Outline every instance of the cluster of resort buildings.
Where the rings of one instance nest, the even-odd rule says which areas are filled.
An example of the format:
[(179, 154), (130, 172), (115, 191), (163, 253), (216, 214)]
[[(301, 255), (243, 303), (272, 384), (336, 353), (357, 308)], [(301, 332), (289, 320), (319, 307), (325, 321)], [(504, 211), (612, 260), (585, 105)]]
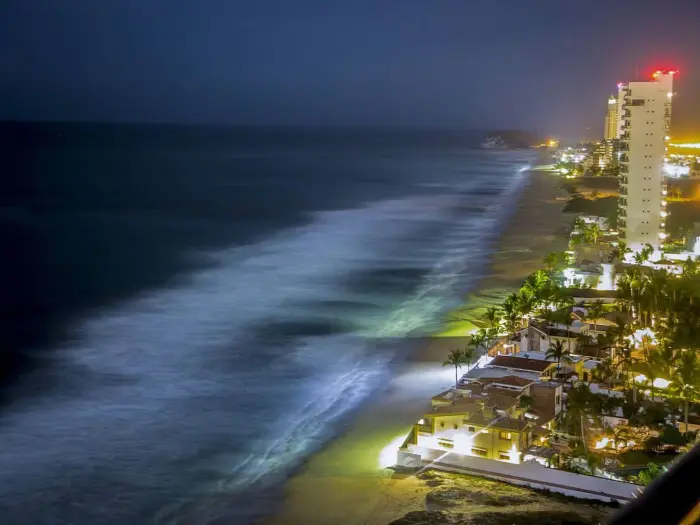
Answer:
[[(700, 237), (694, 250), (670, 254), (664, 251), (667, 189), (665, 183), (675, 71), (658, 70), (650, 80), (619, 83), (616, 95), (609, 99), (605, 122), (605, 137), (592, 153), (584, 148), (558, 149), (560, 162), (580, 163), (592, 159), (601, 167), (618, 166), (619, 170), (618, 225), (612, 228), (606, 219), (594, 216), (580, 216), (575, 223), (565, 261), (560, 270), (562, 287), (570, 297), (568, 306), (551, 305), (551, 310), (566, 310), (566, 322), (545, 314), (540, 309), (522, 316), (515, 331), (503, 323), (497, 329), (498, 335), (485, 343), (477, 361), (464, 367), (454, 386), (433, 396), (430, 408), (414, 425), (399, 452), (399, 465), (415, 466), (438, 454), (442, 465), (462, 462), (465, 456), (512, 464), (556, 468), (553, 458), (571, 452), (570, 441), (578, 439), (564, 432), (559, 424), (568, 411), (567, 400), (571, 389), (582, 383), (593, 394), (621, 399), (625, 393), (608, 380), (601, 380), (600, 368), (615, 361), (615, 346), (600, 344), (623, 325), (635, 326), (632, 313), (618, 306), (618, 278), (628, 263), (645, 265), (655, 270), (665, 270), (669, 275), (681, 274), (684, 261), (697, 259), (700, 252)], [(594, 448), (617, 447), (606, 437), (606, 430), (629, 423), (619, 406), (602, 417), (587, 446)], [(649, 329), (637, 326), (625, 336), (629, 341), (627, 347), (640, 354), (655, 336)], [(641, 384), (649, 384), (648, 377), (635, 372), (631, 381)], [(655, 378), (652, 387), (663, 389), (670, 385), (667, 379)], [(556, 359), (552, 348), (566, 349), (566, 360)], [(601, 469), (596, 475), (619, 480), (613, 473)], [(576, 244), (573, 240), (591, 236), (586, 242)], [(586, 432), (577, 437), (586, 441)], [(679, 424), (671, 418), (669, 424)]]

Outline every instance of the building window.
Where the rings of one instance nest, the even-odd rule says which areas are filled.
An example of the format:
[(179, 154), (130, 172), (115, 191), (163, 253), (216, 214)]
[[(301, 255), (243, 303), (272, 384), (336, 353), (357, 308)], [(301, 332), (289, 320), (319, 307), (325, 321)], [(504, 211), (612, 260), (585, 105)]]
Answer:
[(509, 432), (500, 432), (499, 437), (504, 440), (511, 440), (511, 433)]
[(510, 459), (510, 454), (509, 452), (499, 451), (499, 459), (501, 460), (505, 460), (509, 461), (511, 458)]
[(458, 424), (454, 424), (453, 427), (456, 431), (459, 427), (459, 426)]
[(560, 396), (558, 395), (556, 396), (555, 397), (555, 405), (558, 406), (560, 405)]
[(473, 447), (471, 450), (472, 454), (484, 457), (488, 456), (487, 455), (487, 450), (483, 448), (479, 448)]
[(468, 427), (468, 432), (473, 433), (475, 433), (475, 427), (471, 426)]
[(452, 441), (443, 439), (439, 439), (438, 441), (438, 445), (444, 448), (451, 449), (455, 448), (454, 447), (454, 443)]

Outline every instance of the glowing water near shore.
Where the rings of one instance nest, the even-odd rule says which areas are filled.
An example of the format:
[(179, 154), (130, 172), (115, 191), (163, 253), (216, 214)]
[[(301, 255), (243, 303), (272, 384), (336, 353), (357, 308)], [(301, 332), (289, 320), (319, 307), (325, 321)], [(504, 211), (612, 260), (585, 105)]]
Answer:
[[(464, 146), (394, 142), (383, 151), (349, 144), (331, 154), (317, 144), (281, 147), (277, 142), (231, 153), (231, 145), (219, 138), (214, 148), (185, 149), (190, 163), (174, 175), (145, 153), (152, 163), (134, 180), (122, 177), (113, 183), (125, 195), (134, 193), (140, 201), (115, 210), (97, 202), (100, 217), (140, 235), (138, 228), (158, 227), (158, 235), (187, 236), (172, 256), (189, 264), (158, 285), (142, 285), (125, 297), (105, 299), (81, 315), (71, 336), (52, 345), (59, 349), (26, 376), (0, 426), (0, 522), (4, 524), (121, 523), (213, 523), (220, 517), (242, 524), (267, 507), (263, 495), (336, 431), (336, 424), (389, 377), (392, 362), (405, 347), (394, 339), (432, 330), (440, 313), (453, 306), (480, 270), (499, 220), (517, 195), (526, 154), (472, 151)], [(152, 206), (138, 191), (144, 179), (154, 188), (153, 199), (167, 198), (170, 208), (151, 217)], [(77, 218), (74, 204), (51, 221)], [(167, 149), (166, 158), (180, 165), (183, 152)], [(202, 210), (193, 216), (188, 204), (195, 193)], [(48, 386), (44, 395), (25, 396), (35, 385)], [(110, 257), (120, 257), (125, 245), (111, 246)], [(97, 269), (101, 279), (115, 279), (110, 271)], [(247, 220), (254, 235), (240, 235)], [(113, 153), (132, 159), (129, 148)], [(67, 154), (59, 148), (46, 156)], [(88, 220), (85, 209), (77, 220)], [(281, 228), (279, 215), (289, 223)]]

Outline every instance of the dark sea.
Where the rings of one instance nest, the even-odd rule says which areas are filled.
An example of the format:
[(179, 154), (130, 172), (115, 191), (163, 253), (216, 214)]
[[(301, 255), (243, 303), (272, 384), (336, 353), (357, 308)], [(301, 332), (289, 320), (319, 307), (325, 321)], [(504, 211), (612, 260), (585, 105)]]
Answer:
[(483, 269), (485, 259), (526, 178), (521, 169), (534, 159), (527, 151), (487, 151), (476, 149), (481, 133), (450, 130), (192, 127), (115, 125), (0, 124), (0, 230), (2, 234), (0, 336), (2, 371), (0, 418), (0, 525), (247, 524), (271, 509), (291, 471), (336, 434), (357, 407), (384, 382), (408, 351), (402, 341), (430, 333), (446, 310), (456, 306)]

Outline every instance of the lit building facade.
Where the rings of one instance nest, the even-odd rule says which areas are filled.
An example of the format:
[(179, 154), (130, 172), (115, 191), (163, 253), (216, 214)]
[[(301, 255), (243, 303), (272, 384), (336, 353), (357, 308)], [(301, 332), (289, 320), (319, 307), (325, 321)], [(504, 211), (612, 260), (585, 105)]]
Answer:
[(608, 100), (608, 104), (605, 119), (604, 138), (606, 141), (613, 140), (618, 138), (618, 116), (617, 99), (612, 96)]
[(673, 79), (675, 71), (657, 71), (652, 81), (635, 81), (619, 85), (618, 102), (622, 101), (618, 118), (620, 133), (620, 189), (618, 221), (620, 238), (625, 241), (630, 249), (636, 252), (648, 243), (658, 250), (663, 242), (666, 212), (664, 176), (663, 171), (667, 139), (670, 126)]

